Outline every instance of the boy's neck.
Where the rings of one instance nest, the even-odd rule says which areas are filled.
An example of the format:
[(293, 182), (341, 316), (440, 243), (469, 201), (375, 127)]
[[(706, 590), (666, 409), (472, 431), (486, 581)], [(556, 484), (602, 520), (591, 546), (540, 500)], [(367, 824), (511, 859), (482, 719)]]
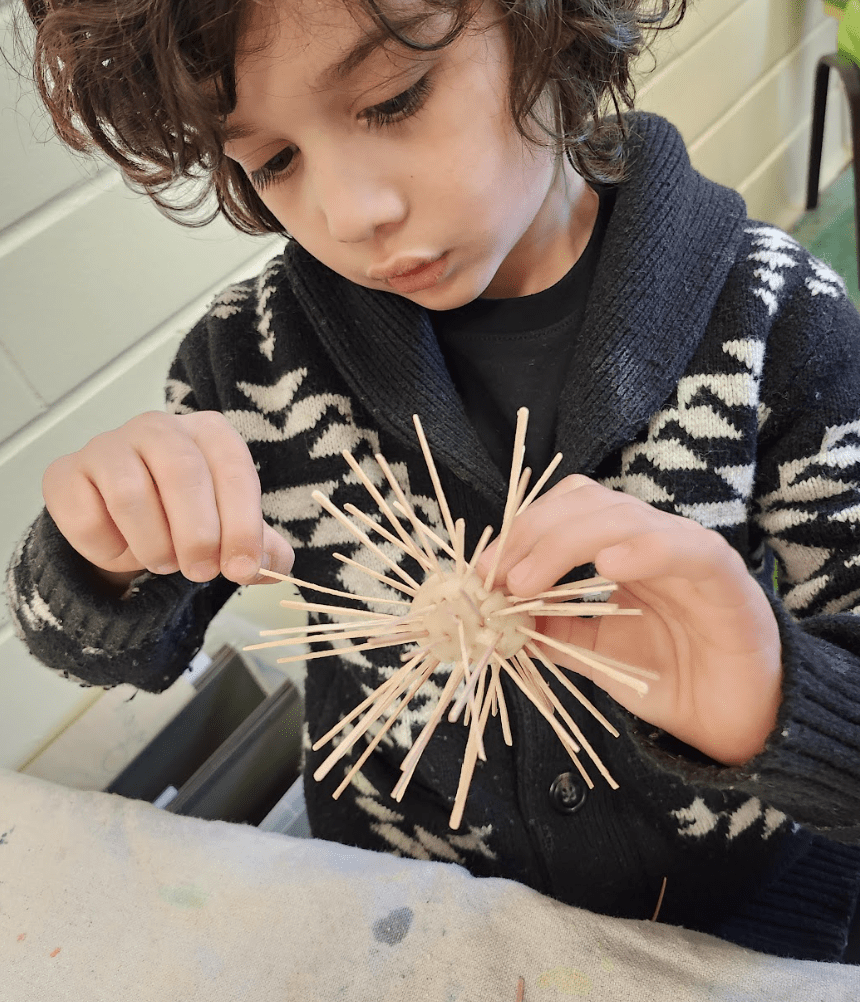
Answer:
[(493, 282), (481, 298), (516, 298), (536, 294), (550, 288), (563, 278), (578, 261), (588, 244), (596, 222), (599, 208), (599, 195), (573, 169), (565, 158), (561, 162), (545, 199), (539, 219), (519, 243), (506, 262), (504, 282)]

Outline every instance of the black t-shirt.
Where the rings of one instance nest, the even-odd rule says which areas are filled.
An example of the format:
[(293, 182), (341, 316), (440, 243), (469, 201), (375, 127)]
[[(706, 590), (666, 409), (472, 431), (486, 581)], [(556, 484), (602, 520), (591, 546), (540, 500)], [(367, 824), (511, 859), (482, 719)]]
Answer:
[(614, 204), (615, 188), (598, 189), (600, 200), (597, 218), (588, 244), (569, 272), (552, 287), (532, 295), (508, 299), (479, 299), (450, 311), (428, 311), (446, 363), (468, 416), (496, 465), (505, 475), (510, 467), (517, 409), (524, 406), (529, 409), (529, 423), (526, 441), (526, 464), (532, 468), (534, 481), (553, 457), (557, 404), (576, 345), (608, 221)]

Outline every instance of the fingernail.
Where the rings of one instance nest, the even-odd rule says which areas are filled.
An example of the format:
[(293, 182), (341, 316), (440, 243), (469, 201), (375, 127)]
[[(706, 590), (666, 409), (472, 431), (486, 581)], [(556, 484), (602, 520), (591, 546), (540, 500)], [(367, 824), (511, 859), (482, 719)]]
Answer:
[(258, 575), (261, 581), (271, 582), (290, 572), (291, 567), (282, 560), (278, 562), (272, 554), (264, 553), (260, 566), (260, 570)]
[(158, 575), (167, 575), (175, 573), (179, 569), (177, 563), (170, 563), (157, 566), (151, 572)]
[(256, 575), (259, 566), (258, 562), (247, 556), (237, 556), (231, 558), (227, 563), (225, 569), (226, 576), (234, 580), (246, 580), (251, 578)]
[(210, 580), (218, 574), (220, 569), (217, 563), (212, 560), (197, 562), (189, 567), (189, 572), (193, 580), (205, 581)]
[(608, 548), (602, 551), (598, 554), (598, 558), (602, 563), (608, 561), (611, 563), (622, 563), (629, 558), (632, 552), (632, 547), (626, 543), (621, 543)]
[(507, 575), (506, 582), (510, 588), (517, 592), (522, 588), (526, 586), (532, 571), (532, 564), (529, 559), (525, 559), (516, 565)]

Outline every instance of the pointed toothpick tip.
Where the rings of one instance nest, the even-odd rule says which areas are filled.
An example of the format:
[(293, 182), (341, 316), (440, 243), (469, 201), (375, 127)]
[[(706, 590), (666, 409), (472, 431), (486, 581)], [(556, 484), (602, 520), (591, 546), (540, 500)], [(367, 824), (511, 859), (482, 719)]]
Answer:
[(262, 576), (268, 577), (283, 582), (291, 582), (291, 578), (287, 575), (266, 568), (260, 567), (257, 573)]

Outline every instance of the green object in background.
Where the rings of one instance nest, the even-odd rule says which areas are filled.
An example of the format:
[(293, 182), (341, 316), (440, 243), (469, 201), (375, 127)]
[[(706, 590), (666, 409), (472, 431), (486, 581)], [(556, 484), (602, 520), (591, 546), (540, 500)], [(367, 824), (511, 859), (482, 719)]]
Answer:
[(842, 7), (842, 14), (840, 18), (837, 39), (837, 46), (840, 53), (860, 65), (860, 0), (848, 0), (843, 4), (833, 4)]

